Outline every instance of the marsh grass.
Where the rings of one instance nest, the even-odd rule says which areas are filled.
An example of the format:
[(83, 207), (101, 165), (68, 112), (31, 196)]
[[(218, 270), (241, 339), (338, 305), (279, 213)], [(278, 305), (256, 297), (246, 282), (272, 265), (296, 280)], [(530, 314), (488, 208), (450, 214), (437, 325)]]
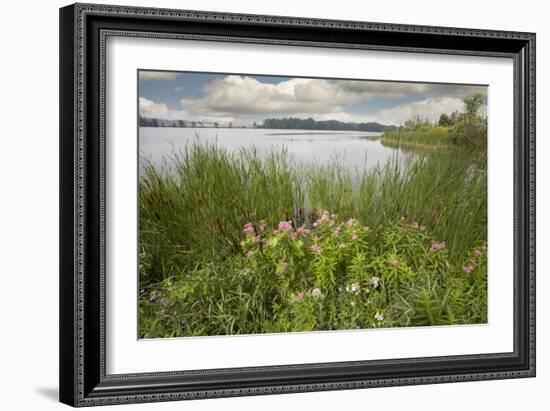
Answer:
[(427, 150), (442, 149), (457, 149), (457, 140), (456, 136), (449, 132), (447, 128), (441, 127), (433, 127), (427, 130), (412, 130), (400, 129), (396, 131), (386, 132), (381, 136), (381, 144), (391, 147), (419, 148)]

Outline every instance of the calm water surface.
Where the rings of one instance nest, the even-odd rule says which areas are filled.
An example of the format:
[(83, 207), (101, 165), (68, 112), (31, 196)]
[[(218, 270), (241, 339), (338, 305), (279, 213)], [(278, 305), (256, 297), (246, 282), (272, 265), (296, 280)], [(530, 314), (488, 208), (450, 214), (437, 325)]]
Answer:
[(383, 165), (397, 153), (396, 149), (383, 146), (377, 138), (382, 133), (348, 131), (300, 130), (220, 128), (179, 128), (157, 127), (140, 127), (139, 132), (140, 164), (144, 165), (146, 158), (160, 171), (163, 166), (163, 158), (170, 154), (174, 148), (178, 150), (184, 150), (186, 145), (194, 141), (215, 144), (226, 149), (230, 152), (235, 152), (243, 148), (255, 148), (260, 156), (265, 156), (274, 149), (279, 150), (284, 147), (297, 163), (307, 166), (314, 163), (321, 164), (337, 159), (343, 164), (353, 169), (361, 170)]

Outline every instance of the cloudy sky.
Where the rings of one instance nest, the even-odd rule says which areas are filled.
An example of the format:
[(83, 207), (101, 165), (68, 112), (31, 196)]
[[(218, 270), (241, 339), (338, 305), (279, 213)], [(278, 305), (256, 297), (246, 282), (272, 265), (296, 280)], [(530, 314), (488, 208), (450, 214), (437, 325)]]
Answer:
[(139, 71), (139, 110), (142, 117), (176, 120), (215, 122), (222, 124), (231, 122), (235, 125), (250, 125), (268, 118), (296, 117), (301, 118), (311, 117), (317, 120), (336, 120), (354, 122), (365, 122), (374, 121), (384, 124), (399, 125), (416, 114), (434, 121), (442, 114), (464, 109), (462, 99), (480, 91), (485, 97), (488, 89), (484, 86), (414, 83), (361, 80), (330, 80), (315, 78), (299, 78), (275, 76)]

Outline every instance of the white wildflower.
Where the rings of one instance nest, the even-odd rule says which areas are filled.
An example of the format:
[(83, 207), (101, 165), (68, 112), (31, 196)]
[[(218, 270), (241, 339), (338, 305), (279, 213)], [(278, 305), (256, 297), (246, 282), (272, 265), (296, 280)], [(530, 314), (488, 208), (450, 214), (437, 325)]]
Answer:
[(312, 297), (318, 299), (323, 299), (324, 297), (324, 295), (319, 288), (314, 288), (311, 292)]
[(354, 284), (353, 282), (350, 286), (346, 286), (346, 291), (350, 293), (357, 294), (358, 294), (361, 292), (361, 288), (359, 284), (355, 282)]

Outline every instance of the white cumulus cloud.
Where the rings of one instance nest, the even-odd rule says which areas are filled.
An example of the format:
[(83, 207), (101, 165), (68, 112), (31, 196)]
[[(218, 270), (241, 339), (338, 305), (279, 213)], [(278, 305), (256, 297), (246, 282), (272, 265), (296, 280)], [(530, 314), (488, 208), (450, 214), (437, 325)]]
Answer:
[(209, 116), (203, 115), (199, 116), (193, 115), (191, 117), (190, 113), (184, 110), (175, 110), (171, 109), (164, 103), (160, 103), (143, 97), (139, 97), (139, 113), (141, 117), (148, 118), (152, 118), (166, 120), (178, 120), (202, 122), (213, 123), (215, 122), (226, 123), (235, 121), (235, 118), (230, 116)]
[(308, 79), (296, 78), (275, 84), (263, 83), (254, 78), (231, 75), (213, 82), (205, 86), (206, 97), (196, 100), (183, 99), (181, 102), (183, 107), (196, 114), (212, 114), (245, 116), (260, 115), (293, 115), (299, 113), (317, 114), (339, 112), (343, 110), (345, 106), (358, 101), (363, 97), (359, 94), (344, 90), (336, 84), (322, 79)]
[(374, 115), (379, 122), (398, 125), (415, 116), (419, 116), (432, 121), (438, 120), (441, 114), (446, 113), (448, 114), (454, 111), (464, 111), (464, 104), (461, 98), (448, 97), (428, 98), (423, 100), (410, 103), (401, 104), (391, 108), (381, 110)]
[(183, 110), (173, 110), (168, 107), (165, 103), (158, 103), (143, 97), (139, 97), (139, 112), (141, 117), (148, 118), (155, 118), (159, 119), (172, 120), (185, 119), (188, 117), (188, 113)]
[[(378, 121), (399, 124), (416, 114), (432, 119), (445, 112), (463, 109), (462, 97), (477, 92), (487, 93), (484, 86), (473, 86), (446, 84), (413, 83), (382, 81), (353, 81), (345, 80), (331, 81), (322, 79), (302, 78), (295, 78), (275, 84), (261, 82), (250, 76), (229, 75), (204, 86), (205, 96), (199, 99), (182, 99), (180, 103), (184, 109), (196, 116), (217, 117), (233, 117), (243, 119), (290, 116), (304, 118), (311, 117), (315, 119), (337, 119), (343, 121)], [(346, 110), (352, 104), (377, 98), (395, 99), (410, 95), (419, 95), (425, 99), (414, 103), (397, 105), (393, 108), (380, 111), (376, 116), (351, 114)]]

